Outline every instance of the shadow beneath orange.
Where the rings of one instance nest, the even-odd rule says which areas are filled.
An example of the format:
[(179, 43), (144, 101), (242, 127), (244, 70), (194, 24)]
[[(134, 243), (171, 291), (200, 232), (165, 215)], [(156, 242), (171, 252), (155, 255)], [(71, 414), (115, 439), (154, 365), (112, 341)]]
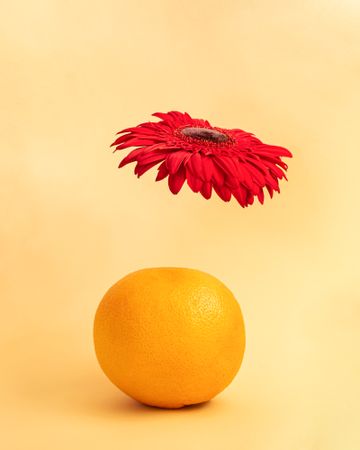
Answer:
[[(127, 412), (131, 414), (145, 415), (172, 414), (183, 414), (194, 413), (203, 410), (213, 409), (214, 403), (210, 401), (192, 405), (187, 405), (181, 408), (172, 409), (153, 406), (141, 403), (119, 392), (121, 397), (116, 399), (114, 395), (111, 401), (105, 402), (101, 405), (99, 403), (99, 408), (103, 410), (103, 412), (114, 413), (120, 413)], [(117, 394), (116, 397), (119, 397)]]

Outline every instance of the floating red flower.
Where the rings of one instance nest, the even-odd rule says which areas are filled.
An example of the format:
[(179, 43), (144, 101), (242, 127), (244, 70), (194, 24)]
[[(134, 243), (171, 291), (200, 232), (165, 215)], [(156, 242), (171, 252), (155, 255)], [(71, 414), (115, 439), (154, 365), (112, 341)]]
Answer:
[(154, 113), (153, 115), (161, 119), (159, 122), (148, 122), (120, 131), (121, 136), (112, 144), (119, 150), (136, 146), (121, 162), (119, 168), (136, 160), (135, 174), (139, 177), (151, 168), (159, 164), (156, 182), (167, 177), (170, 190), (174, 194), (178, 193), (186, 180), (190, 188), (196, 193), (200, 192), (208, 200), (211, 196), (213, 188), (223, 201), (230, 201), (232, 194), (243, 208), (252, 204), (256, 196), (262, 204), (264, 200), (264, 187), (273, 196), (274, 191), (280, 192), (278, 180), (286, 177), (284, 171), (288, 168), (280, 157), (292, 157), (291, 153), (283, 147), (264, 144), (252, 134), (239, 129), (225, 129), (211, 126), (207, 120), (190, 118), (190, 114), (171, 111), (167, 113)]

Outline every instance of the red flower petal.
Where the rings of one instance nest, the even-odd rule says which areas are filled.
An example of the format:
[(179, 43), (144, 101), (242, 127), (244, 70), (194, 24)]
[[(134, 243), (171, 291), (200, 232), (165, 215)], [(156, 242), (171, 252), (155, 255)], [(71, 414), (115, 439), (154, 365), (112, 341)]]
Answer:
[(230, 201), (231, 197), (231, 190), (225, 185), (214, 185), (214, 189), (218, 195), (222, 200), (226, 202)]
[(233, 190), (233, 194), (234, 196), (241, 206), (245, 207), (247, 203), (247, 193), (246, 189), (242, 186), (239, 186), (237, 189)]
[(178, 171), (180, 166), (185, 160), (191, 156), (191, 154), (187, 152), (181, 151), (177, 151), (179, 152), (174, 152), (168, 155), (166, 159), (166, 164), (170, 174), (174, 174)]
[(209, 199), (211, 198), (212, 190), (212, 186), (210, 182), (208, 181), (204, 181), (203, 183), (200, 191), (203, 196), (205, 199)]
[(264, 194), (263, 189), (260, 189), (260, 190), (257, 196), (261, 204), (265, 203), (264, 202)]
[(202, 160), (203, 159), (200, 155), (199, 153), (195, 153), (188, 159), (187, 163), (187, 167), (194, 175), (195, 173), (198, 178), (205, 179), (204, 174)]
[(261, 172), (252, 165), (253, 164), (248, 163), (246, 166), (246, 168), (252, 178), (253, 182), (257, 183), (260, 186), (264, 186), (266, 182), (265, 183), (265, 178)]
[(215, 169), (214, 168), (213, 160), (211, 156), (204, 156), (203, 159), (203, 176), (205, 181), (207, 182), (211, 181), (213, 174)]
[(241, 182), (246, 188), (250, 190), (253, 189), (254, 182), (250, 174), (249, 175), (248, 164), (244, 163), (239, 163), (239, 169), (240, 167), (239, 174), (242, 174), (238, 177), (240, 178)]
[(215, 186), (215, 184), (219, 186), (223, 185), (225, 181), (225, 176), (223, 171), (219, 165), (218, 163), (218, 159), (215, 159), (214, 157), (213, 162), (214, 162), (213, 166), (213, 170), (212, 179)]
[(202, 187), (202, 182), (200, 178), (199, 178), (191, 172), (187, 166), (186, 169), (186, 176), (189, 187), (196, 193), (199, 192)]
[(273, 197), (273, 188), (271, 186), (267, 185), (265, 186), (268, 191), (271, 198)]
[(166, 164), (166, 162), (164, 162), (159, 166), (158, 170), (158, 174), (156, 178), (156, 181), (160, 181), (168, 176), (169, 173)]
[(133, 150), (120, 162), (119, 167), (120, 168), (124, 166), (129, 163), (133, 162), (137, 160), (138, 156), (144, 152), (144, 148), (140, 148)]
[(186, 179), (186, 173), (185, 169), (182, 165), (177, 172), (172, 174), (169, 174), (168, 181), (169, 188), (170, 190), (173, 194), (177, 194), (181, 189)]
[(147, 171), (153, 167), (157, 164), (158, 164), (158, 161), (154, 161), (156, 162), (153, 162), (146, 164), (137, 163), (136, 167), (135, 165), (134, 173), (139, 177), (141, 176)]

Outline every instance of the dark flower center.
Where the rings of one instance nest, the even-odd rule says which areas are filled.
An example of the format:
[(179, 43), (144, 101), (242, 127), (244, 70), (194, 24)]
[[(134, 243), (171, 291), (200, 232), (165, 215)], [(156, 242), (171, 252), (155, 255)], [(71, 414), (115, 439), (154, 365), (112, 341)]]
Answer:
[(181, 133), (188, 137), (203, 140), (209, 141), (215, 143), (222, 143), (228, 141), (229, 137), (225, 134), (213, 129), (197, 127), (186, 127), (181, 130)]

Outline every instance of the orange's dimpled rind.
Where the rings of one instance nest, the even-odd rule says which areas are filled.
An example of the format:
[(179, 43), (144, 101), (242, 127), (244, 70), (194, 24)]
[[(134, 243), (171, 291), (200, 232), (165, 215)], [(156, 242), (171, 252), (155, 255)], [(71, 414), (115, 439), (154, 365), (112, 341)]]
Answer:
[(126, 276), (108, 290), (97, 309), (94, 326), (94, 340), (96, 354), (101, 367), (110, 380), (124, 392), (140, 402), (157, 407), (174, 408), (208, 401), (224, 389), (232, 380), (240, 368), (245, 348), (245, 333), (243, 319), (239, 305), (228, 288), (216, 278), (208, 274), (197, 270), (181, 268), (152, 268), (137, 271)]

